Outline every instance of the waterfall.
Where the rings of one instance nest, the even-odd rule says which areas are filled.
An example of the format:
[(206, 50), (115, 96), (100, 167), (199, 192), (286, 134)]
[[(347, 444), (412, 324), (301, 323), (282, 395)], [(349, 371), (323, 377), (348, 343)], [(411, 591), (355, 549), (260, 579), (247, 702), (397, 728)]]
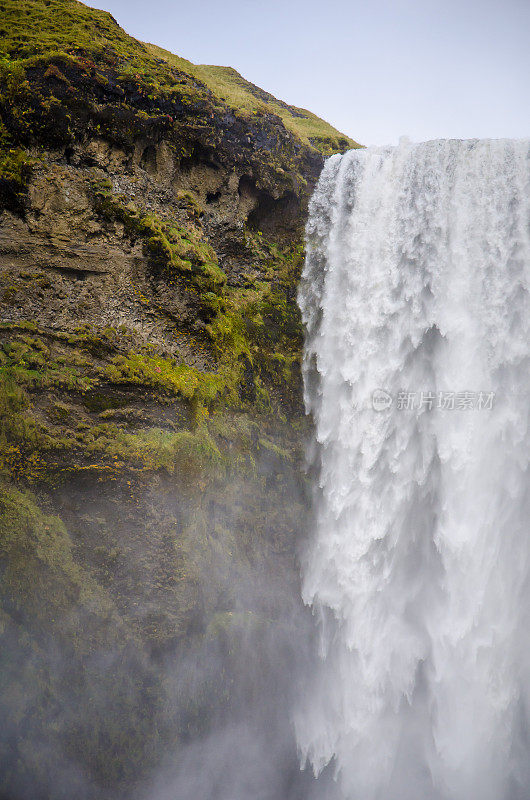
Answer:
[(336, 776), (340, 797), (349, 800), (527, 800), (530, 796), (530, 484), (529, 480), (530, 286), (530, 142), (502, 140), (438, 141), (416, 144), (403, 140), (399, 146), (358, 150), (328, 159), (311, 201), (307, 233), (307, 258), (298, 297), (307, 334), (304, 357), (305, 403), (314, 420), (313, 470), (315, 475), (314, 530), (303, 563), (303, 601), (311, 606), (318, 626), (319, 659), (308, 697), (296, 713), (295, 726), (302, 759), (318, 774), (328, 763)]

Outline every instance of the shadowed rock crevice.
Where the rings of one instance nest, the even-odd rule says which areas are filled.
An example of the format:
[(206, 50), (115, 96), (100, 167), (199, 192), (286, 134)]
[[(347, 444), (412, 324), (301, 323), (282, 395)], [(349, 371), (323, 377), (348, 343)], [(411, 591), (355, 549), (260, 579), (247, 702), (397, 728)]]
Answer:
[(142, 168), (151, 175), (156, 175), (157, 169), (157, 153), (155, 145), (148, 145), (144, 150), (141, 157), (140, 162), (140, 167)]

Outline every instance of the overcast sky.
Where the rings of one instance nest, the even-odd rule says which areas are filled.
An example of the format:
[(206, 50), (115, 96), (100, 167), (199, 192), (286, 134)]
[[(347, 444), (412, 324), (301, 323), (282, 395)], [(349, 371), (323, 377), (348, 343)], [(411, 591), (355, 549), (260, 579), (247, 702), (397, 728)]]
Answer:
[(402, 134), (416, 141), (438, 138), (507, 137), (530, 138), (530, 0), (339, 0), (118, 0), (89, 0), (89, 4), (108, 10), (129, 33), (145, 41), (151, 41), (194, 62), (233, 66), (247, 79), (289, 103), (308, 108), (363, 144), (396, 143)]

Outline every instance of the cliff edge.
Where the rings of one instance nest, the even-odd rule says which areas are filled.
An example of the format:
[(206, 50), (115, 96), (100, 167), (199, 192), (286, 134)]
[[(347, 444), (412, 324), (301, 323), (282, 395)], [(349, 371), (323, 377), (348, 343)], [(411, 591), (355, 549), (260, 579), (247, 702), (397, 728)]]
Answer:
[[(280, 102), (228, 68), (199, 66), (126, 35), (110, 15), (71, 0), (0, 0), (0, 462), (0, 712), (6, 723), (0, 737), (0, 792), (2, 798), (129, 797), (153, 775), (169, 752), (175, 764), (227, 720), (241, 724), (243, 708), (255, 708), (255, 728), (286, 726), (278, 709), (291, 689), (283, 685), (282, 668), (296, 660), (297, 638), (304, 616), (298, 600), (297, 546), (307, 515), (306, 489), (300, 466), (305, 429), (299, 364), (302, 335), (295, 295), (303, 254), (303, 231), (307, 202), (326, 156), (357, 145), (308, 112)], [(272, 724), (262, 701), (273, 685), (276, 706)], [(281, 756), (291, 765), (290, 741)]]

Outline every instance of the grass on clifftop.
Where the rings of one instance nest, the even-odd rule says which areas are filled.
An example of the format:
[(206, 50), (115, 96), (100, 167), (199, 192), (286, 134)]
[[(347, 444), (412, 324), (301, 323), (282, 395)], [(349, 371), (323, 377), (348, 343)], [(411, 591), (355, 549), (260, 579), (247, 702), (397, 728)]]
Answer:
[[(210, 90), (215, 100), (227, 105), (239, 114), (258, 115), (272, 112), (281, 118), (286, 128), (306, 144), (310, 144), (325, 155), (355, 147), (359, 145), (310, 112), (284, 103), (250, 83), (230, 67), (196, 65), (154, 45), (142, 43), (127, 34), (107, 12), (91, 8), (76, 0), (0, 0), (0, 61), (5, 63), (43, 57), (48, 58), (59, 53), (88, 56), (117, 66), (122, 74), (139, 75), (155, 94), (178, 88), (184, 95), (194, 84), (197, 89)], [(180, 76), (173, 71), (179, 70)]]
[(146, 44), (147, 48), (156, 56), (163, 59), (176, 68), (191, 75), (201, 81), (219, 98), (238, 111), (245, 111), (256, 114), (263, 113), (274, 113), (281, 118), (286, 128), (306, 143), (310, 143), (326, 155), (341, 150), (362, 147), (358, 143), (338, 131), (329, 124), (308, 110), (289, 105), (244, 79), (236, 70), (230, 67), (207, 65), (197, 65), (153, 44)]
[(127, 69), (133, 74), (137, 73), (149, 84), (167, 88), (176, 82), (169, 68), (159, 63), (143, 44), (127, 34), (108, 12), (91, 8), (76, 0), (0, 0), (0, 64), (8, 66), (13, 62), (21, 62), (38, 58), (48, 59), (59, 54), (82, 55)]

